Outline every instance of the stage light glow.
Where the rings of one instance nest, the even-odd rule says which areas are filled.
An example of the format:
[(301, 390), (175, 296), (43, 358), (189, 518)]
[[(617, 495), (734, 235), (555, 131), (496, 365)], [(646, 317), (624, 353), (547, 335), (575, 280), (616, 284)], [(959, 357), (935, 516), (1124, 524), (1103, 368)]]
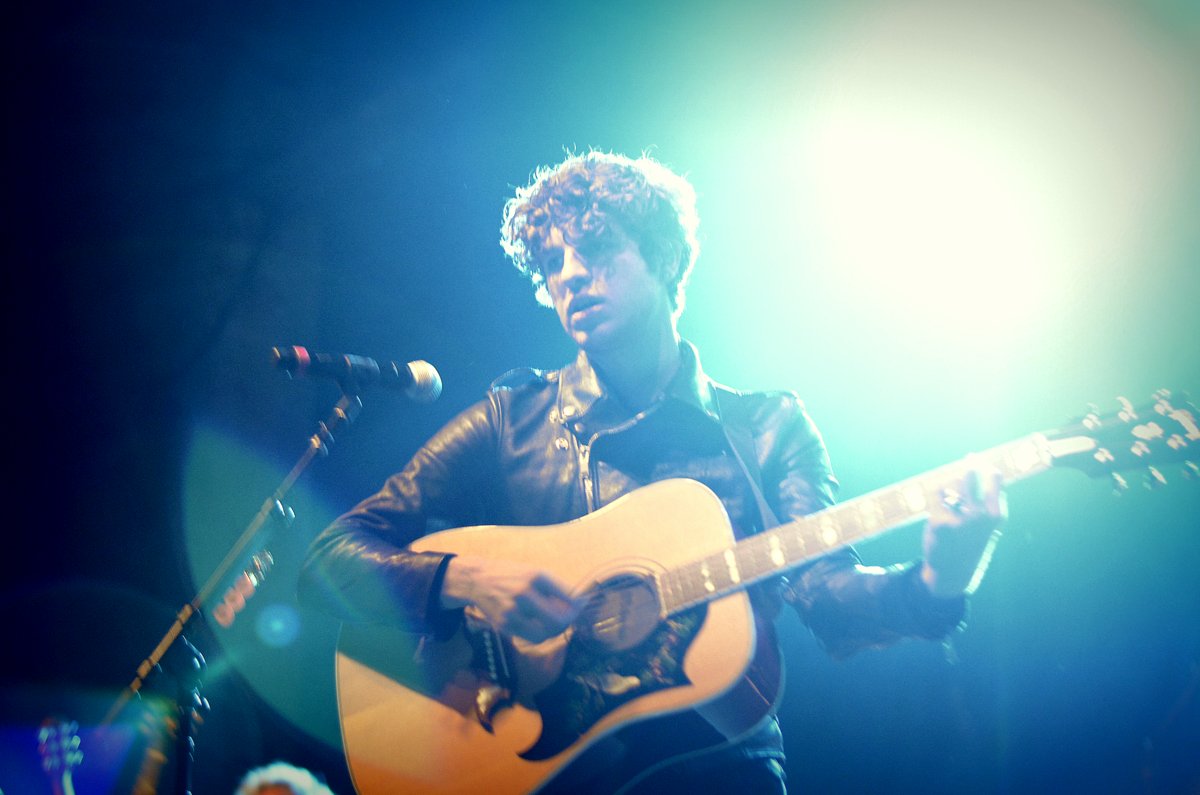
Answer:
[(1030, 324), (1045, 298), (1059, 292), (1063, 259), (1060, 240), (1047, 225), (1046, 193), (1018, 155), (964, 131), (874, 108), (868, 105), (845, 108), (820, 120), (805, 154), (808, 188), (820, 199), (812, 214), (820, 260), (853, 287), (859, 303), (871, 316), (903, 322), (905, 331), (923, 337), (956, 328), (998, 326), (1010, 331)]
[[(960, 445), (998, 441), (1015, 414), (1039, 425), (1065, 420), (1077, 406), (1068, 395), (1109, 396), (1111, 389), (1153, 389), (1153, 373), (1178, 371), (1196, 356), (1178, 347), (1169, 351), (1132, 322), (1153, 301), (1167, 331), (1195, 271), (1179, 266), (1194, 238), (1194, 225), (1180, 217), (1196, 168), (1200, 110), (1184, 75), (1195, 71), (1197, 55), (1126, 7), (1069, 2), (1022, 6), (926, 1), (848, 6), (823, 18), (819, 29), (789, 48), (762, 45), (771, 80), (738, 85), (737, 107), (709, 114), (707, 150), (689, 161), (700, 196), (704, 250), (692, 285), (681, 331), (698, 344), (713, 375), (746, 388), (798, 388), (833, 438), (857, 462), (853, 431), (886, 401), (893, 446), (906, 452), (902, 471), (910, 471), (915, 444), (942, 458), (927, 428)], [(1107, 385), (1115, 349), (1129, 350), (1120, 384)], [(1164, 271), (1174, 273), (1173, 290), (1151, 287)], [(862, 439), (871, 461), (879, 459), (876, 439)], [(847, 418), (842, 428), (828, 408), (834, 405)]]
[(299, 613), (293, 606), (283, 603), (275, 603), (264, 606), (255, 619), (256, 632), (259, 638), (266, 646), (277, 648), (283, 648), (289, 646), (295, 641), (301, 630), (301, 621)]

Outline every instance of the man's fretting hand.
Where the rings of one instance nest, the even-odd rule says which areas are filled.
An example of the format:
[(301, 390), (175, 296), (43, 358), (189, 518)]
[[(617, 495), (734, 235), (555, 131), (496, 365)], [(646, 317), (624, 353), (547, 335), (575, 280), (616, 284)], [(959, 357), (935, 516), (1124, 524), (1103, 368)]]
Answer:
[(924, 560), (921, 577), (932, 594), (941, 597), (956, 597), (973, 591), (978, 585), (986, 569), (1003, 523), (1007, 517), (1007, 506), (1001, 473), (993, 468), (984, 469), (973, 466), (957, 485), (944, 490), (941, 500), (932, 507), (923, 538)]

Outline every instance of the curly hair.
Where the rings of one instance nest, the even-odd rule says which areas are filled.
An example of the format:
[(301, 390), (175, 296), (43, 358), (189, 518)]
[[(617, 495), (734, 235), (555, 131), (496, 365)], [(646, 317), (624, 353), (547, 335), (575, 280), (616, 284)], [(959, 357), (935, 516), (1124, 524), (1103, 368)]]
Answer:
[(277, 761), (268, 765), (251, 770), (241, 780), (234, 795), (255, 795), (262, 789), (275, 786), (285, 786), (296, 795), (333, 795), (332, 791), (322, 783), (308, 770), (281, 761)]
[(515, 267), (532, 281), (539, 303), (552, 306), (540, 260), (552, 227), (558, 227), (567, 243), (575, 245), (602, 237), (612, 223), (635, 242), (652, 272), (667, 285), (676, 318), (683, 310), (685, 286), (699, 252), (694, 188), (687, 180), (645, 154), (636, 159), (617, 154), (593, 150), (583, 154), (572, 154), (556, 166), (538, 168), (528, 186), (520, 189), (504, 206), (500, 245)]

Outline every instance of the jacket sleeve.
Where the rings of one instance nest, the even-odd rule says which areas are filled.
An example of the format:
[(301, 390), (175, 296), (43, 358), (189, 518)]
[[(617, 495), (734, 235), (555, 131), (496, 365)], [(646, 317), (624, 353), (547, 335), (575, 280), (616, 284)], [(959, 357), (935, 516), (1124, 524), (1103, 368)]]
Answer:
[[(853, 548), (846, 548), (808, 563), (790, 574), (787, 598), (825, 649), (834, 657), (845, 657), (865, 648), (884, 646), (906, 637), (937, 639), (945, 637), (964, 620), (966, 598), (944, 599), (932, 596), (921, 581), (919, 560), (885, 568), (863, 565)], [(764, 468), (764, 480), (774, 486), (773, 500), (782, 520), (794, 519), (832, 506), (837, 484), (822, 437), (801, 403), (794, 395), (787, 395), (772, 458)]]
[(463, 411), (424, 445), (400, 472), (388, 478), (382, 489), (337, 519), (312, 541), (300, 574), (298, 592), (301, 601), (352, 623), (386, 623), (413, 632), (441, 634), (452, 629), (458, 614), (441, 611), (438, 604), (442, 577), (451, 555), (411, 552), (406, 545), (430, 531), (479, 523), (487, 510), (495, 465), (497, 407), (492, 396)]

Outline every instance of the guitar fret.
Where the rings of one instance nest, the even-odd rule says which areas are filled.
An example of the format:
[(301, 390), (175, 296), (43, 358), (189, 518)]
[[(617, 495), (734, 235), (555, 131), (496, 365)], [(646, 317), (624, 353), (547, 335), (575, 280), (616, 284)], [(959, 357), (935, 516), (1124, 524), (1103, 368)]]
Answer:
[[(921, 510), (926, 501), (923, 494), (918, 491), (916, 495), (907, 494), (903, 489), (896, 489), (886, 493), (881, 500), (881, 510), (882, 516), (881, 527), (885, 527), (905, 521)], [(913, 497), (917, 499), (919, 507), (914, 511), (912, 504)]]
[(1042, 461), (1036, 442), (1029, 440), (1023, 440), (998, 449), (991, 463), (998, 468), (1006, 479), (1016, 479), (1036, 469)]
[(697, 596), (697, 590), (695, 586), (696, 580), (696, 572), (694, 566), (689, 566), (679, 572), (679, 595), (676, 601), (675, 608), (680, 609), (693, 601)]
[(770, 555), (771, 562), (778, 568), (782, 568), (786, 563), (786, 557), (782, 549), (780, 537), (776, 534), (772, 533), (769, 538)]
[(704, 597), (704, 591), (700, 584), (698, 568), (694, 565), (688, 567), (681, 572), (680, 585), (680, 593), (676, 606), (678, 610), (686, 606)]
[(669, 615), (674, 610), (674, 606), (677, 601), (677, 577), (675, 572), (668, 570), (658, 575), (656, 581), (658, 588), (658, 594), (664, 613)]
[(738, 548), (745, 551), (739, 554), (740, 568), (740, 576), (747, 580), (753, 581), (770, 573), (778, 568), (773, 560), (769, 545), (774, 536), (766, 534), (761, 534), (748, 539)]
[(808, 541), (802, 524), (794, 523), (788, 526), (794, 528), (794, 532), (789, 534), (784, 538), (789, 538), (795, 543), (795, 551), (788, 557), (793, 562), (807, 558)]
[(690, 604), (705, 593), (703, 586), (705, 579), (701, 573), (700, 564), (694, 564), (687, 567), (680, 573), (686, 577), (682, 580), (681, 597), (678, 604), (682, 607)]
[(902, 502), (902, 509), (911, 515), (919, 514), (924, 511), (928, 502), (925, 491), (916, 481), (910, 480), (902, 483), (897, 495)]
[(878, 498), (872, 499), (868, 498), (861, 501), (858, 506), (858, 512), (859, 526), (866, 531), (872, 531), (880, 528), (883, 524), (883, 516), (882, 499)]
[(722, 584), (720, 577), (722, 570), (719, 559), (711, 556), (699, 560), (684, 568), (688, 573), (687, 587), (680, 606), (689, 606), (709, 598), (719, 592)]
[(838, 543), (841, 537), (841, 527), (834, 517), (829, 512), (823, 512), (819, 517), (817, 521), (818, 527), (820, 532), (818, 538), (819, 542), (828, 549), (834, 548)]
[[(734, 554), (732, 548), (709, 558), (716, 590), (723, 593), (740, 582), (740, 576), (735, 566), (730, 566), (730, 560)], [(736, 564), (736, 558), (733, 559)]]
[(733, 549), (727, 549), (724, 554), (724, 562), (726, 565), (726, 571), (729, 577), (731, 584), (735, 585), (742, 581), (741, 574), (738, 565), (738, 558)]

